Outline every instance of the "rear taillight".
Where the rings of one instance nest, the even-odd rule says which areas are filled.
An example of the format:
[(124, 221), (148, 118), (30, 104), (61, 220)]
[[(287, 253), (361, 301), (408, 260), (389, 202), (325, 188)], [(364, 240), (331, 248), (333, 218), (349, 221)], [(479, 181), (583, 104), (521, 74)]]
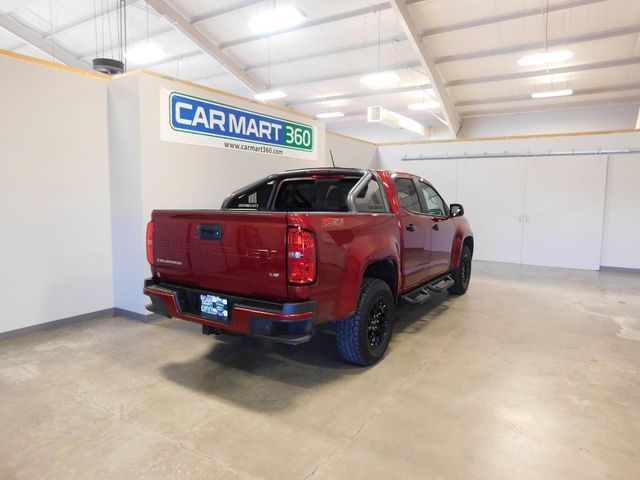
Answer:
[(150, 265), (154, 265), (154, 253), (153, 244), (154, 226), (154, 222), (150, 221), (147, 225), (146, 232), (146, 252), (147, 260)]
[(296, 285), (307, 285), (315, 282), (316, 278), (317, 261), (316, 252), (315, 239), (313, 233), (298, 227), (291, 227), (288, 229), (287, 242), (288, 253), (287, 260), (288, 283)]

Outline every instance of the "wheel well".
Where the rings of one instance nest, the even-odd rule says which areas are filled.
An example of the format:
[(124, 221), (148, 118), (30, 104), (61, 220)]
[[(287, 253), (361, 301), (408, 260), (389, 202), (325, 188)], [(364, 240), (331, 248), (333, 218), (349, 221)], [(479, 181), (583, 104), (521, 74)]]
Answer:
[(367, 267), (364, 273), (364, 277), (374, 278), (379, 279), (387, 283), (395, 296), (397, 292), (397, 271), (396, 264), (393, 260), (387, 259), (374, 262)]
[(466, 237), (463, 242), (463, 247), (467, 245), (470, 249), (472, 254), (473, 254), (474, 246), (474, 242), (473, 237)]

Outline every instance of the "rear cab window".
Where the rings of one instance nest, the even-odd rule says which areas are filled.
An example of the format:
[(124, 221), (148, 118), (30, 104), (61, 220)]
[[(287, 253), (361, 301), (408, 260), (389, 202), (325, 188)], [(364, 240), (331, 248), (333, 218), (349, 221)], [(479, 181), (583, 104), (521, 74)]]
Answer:
[[(351, 173), (346, 175), (337, 174), (323, 175), (303, 174), (299, 177), (270, 177), (231, 196), (223, 203), (223, 208), (235, 210), (311, 212), (349, 212), (349, 194), (364, 176)], [(386, 197), (380, 182), (376, 175), (372, 174), (370, 179), (364, 185), (360, 184), (356, 194), (352, 197), (354, 211), (364, 213), (389, 213), (389, 209)]]
[(281, 183), (274, 204), (274, 211), (327, 212), (348, 212), (347, 198), (349, 193), (358, 181), (357, 177), (345, 178), (319, 178), (284, 179)]

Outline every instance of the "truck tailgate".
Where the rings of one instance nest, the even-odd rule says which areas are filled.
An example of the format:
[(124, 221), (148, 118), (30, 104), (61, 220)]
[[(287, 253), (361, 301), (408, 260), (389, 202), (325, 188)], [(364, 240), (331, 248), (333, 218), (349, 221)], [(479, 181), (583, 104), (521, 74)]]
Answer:
[(287, 294), (286, 273), (286, 241), (287, 219), (286, 213), (262, 212), (183, 211), (161, 211), (153, 211), (154, 233), (153, 238), (155, 269), (164, 282), (193, 286), (213, 291), (233, 293), (272, 299), (285, 299)]

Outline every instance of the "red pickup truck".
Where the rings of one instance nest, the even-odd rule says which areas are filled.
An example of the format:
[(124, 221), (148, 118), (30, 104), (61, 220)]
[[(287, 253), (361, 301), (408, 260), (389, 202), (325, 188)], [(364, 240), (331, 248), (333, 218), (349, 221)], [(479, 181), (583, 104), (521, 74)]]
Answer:
[(290, 344), (306, 342), (319, 324), (334, 324), (339, 352), (348, 361), (363, 365), (372, 364), (382, 357), (390, 340), (396, 304), (400, 299), (414, 304), (426, 302), (436, 292), (465, 293), (469, 284), (474, 241), (461, 204), (447, 205), (432, 185), (424, 179), (406, 173), (342, 168), (323, 168), (287, 171), (267, 177), (231, 194), (223, 203), (221, 210), (155, 210), (147, 227), (146, 249), (153, 276), (145, 281), (144, 293), (151, 298), (149, 311), (202, 324), (204, 334), (235, 333), (256, 336)]

